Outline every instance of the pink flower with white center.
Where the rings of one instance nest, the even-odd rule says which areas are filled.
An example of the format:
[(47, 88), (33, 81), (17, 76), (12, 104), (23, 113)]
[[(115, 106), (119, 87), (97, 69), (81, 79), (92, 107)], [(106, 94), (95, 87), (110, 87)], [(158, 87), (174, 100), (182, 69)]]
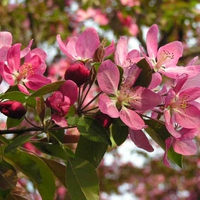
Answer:
[(197, 75), (200, 71), (200, 65), (194, 65), (194, 61), (191, 61), (186, 67), (182, 66), (177, 66), (178, 61), (181, 56), (182, 56), (183, 52), (183, 46), (181, 42), (177, 41), (172, 42), (165, 45), (159, 48), (158, 47), (158, 26), (155, 24), (150, 27), (150, 28), (147, 34), (146, 40), (147, 50), (148, 56), (144, 55), (146, 58), (151, 68), (156, 72), (158, 72), (170, 78), (176, 79), (177, 78), (182, 74), (184, 73), (188, 74), (189, 77)]
[(25, 56), (25, 61), (23, 65), (20, 65), (20, 54), (21, 54), (20, 50), (21, 44), (15, 44), (8, 50), (7, 57), (7, 65), (2, 62), (0, 62), (0, 74), (7, 83), (12, 86), (17, 85), (20, 91), (26, 94), (30, 94), (29, 93), (28, 89), (34, 90), (34, 91), (47, 84), (51, 83), (51, 80), (47, 78), (42, 75), (44, 72), (45, 67), (44, 66), (44, 61), (40, 58), (43, 56), (39, 56), (35, 54), (34, 55), (30, 55), (30, 51), (26, 58)]
[(70, 80), (67, 80), (59, 89), (58, 91), (54, 92), (51, 96), (47, 98), (46, 103), (46, 105), (52, 109), (52, 120), (58, 125), (62, 127), (63, 127), (67, 126), (67, 122), (65, 118), (65, 116), (68, 112), (71, 105), (72, 105), (76, 102), (78, 95), (78, 89), (77, 84)]
[(119, 86), (120, 80), (120, 74), (118, 69), (116, 65), (110, 60), (105, 60), (100, 66), (98, 71), (97, 76), (98, 83), (100, 88), (104, 94), (99, 95), (99, 100), (98, 104), (101, 112), (108, 115), (113, 118), (120, 118), (128, 127), (134, 130), (141, 130), (146, 126), (142, 118), (137, 113), (137, 111), (146, 111), (153, 108), (158, 105), (162, 101), (159, 95), (143, 87), (138, 86), (136, 87), (132, 87), (140, 73), (140, 69), (135, 65), (131, 67), (124, 82)]
[(179, 138), (181, 135), (176, 131), (174, 131), (174, 124), (176, 127), (179, 126), (189, 129), (194, 129), (199, 127), (200, 125), (200, 111), (195, 105), (195, 101), (200, 95), (200, 87), (192, 86), (187, 88), (183, 90), (182, 88), (186, 82), (191, 80), (187, 78), (187, 74), (186, 76), (182, 76), (177, 82), (176, 86), (174, 88), (170, 89), (165, 99), (165, 106), (164, 115), (166, 123), (166, 127), (171, 134), (176, 138)]

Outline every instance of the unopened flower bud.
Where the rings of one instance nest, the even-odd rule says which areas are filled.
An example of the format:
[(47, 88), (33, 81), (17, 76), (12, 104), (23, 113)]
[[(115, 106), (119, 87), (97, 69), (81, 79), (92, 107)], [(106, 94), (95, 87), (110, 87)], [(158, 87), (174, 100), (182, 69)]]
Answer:
[(112, 122), (112, 118), (111, 117), (107, 115), (102, 113), (99, 113), (95, 115), (95, 119), (96, 119), (101, 123), (104, 128), (109, 128), (109, 126), (110, 126)]
[(27, 110), (26, 109), (23, 105), (23, 104), (17, 101), (9, 101), (11, 100), (8, 101), (0, 102), (0, 112), (1, 112), (5, 115), (11, 118), (18, 119), (22, 118), (25, 114)]
[(90, 71), (86, 68), (84, 64), (80, 62), (78, 62), (72, 65), (66, 70), (65, 75), (65, 80), (70, 80), (74, 81), (77, 85), (78, 87), (85, 83), (88, 79), (90, 75)]

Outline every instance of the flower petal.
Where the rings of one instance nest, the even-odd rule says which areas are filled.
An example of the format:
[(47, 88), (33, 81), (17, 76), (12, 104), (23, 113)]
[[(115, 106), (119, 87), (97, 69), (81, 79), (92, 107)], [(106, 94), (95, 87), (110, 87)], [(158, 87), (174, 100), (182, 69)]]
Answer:
[(118, 118), (119, 116), (119, 112), (116, 106), (116, 102), (115, 101), (110, 99), (107, 95), (103, 94), (102, 93), (99, 97), (99, 101), (98, 102), (99, 108), (101, 112), (108, 115), (113, 118)]
[(116, 64), (122, 67), (126, 60), (127, 52), (128, 48), (127, 50), (128, 41), (126, 37), (124, 36), (120, 37), (120, 38), (117, 43), (115, 52), (114, 56), (114, 60)]
[(119, 71), (117, 67), (112, 61), (108, 60), (105, 60), (100, 66), (97, 74), (97, 78), (100, 89), (104, 92), (108, 94), (115, 94), (117, 92), (118, 88), (119, 81), (120, 79), (120, 75)]
[(146, 136), (142, 130), (133, 130), (129, 129), (129, 132), (131, 140), (133, 141), (136, 146), (145, 150), (149, 152), (155, 151), (154, 150)]
[(94, 28), (87, 28), (78, 38), (77, 43), (76, 41), (75, 48), (78, 56), (79, 56), (84, 60), (86, 59), (93, 58), (95, 52), (98, 47), (99, 47), (100, 43), (99, 37), (98, 34)]
[(155, 23), (154, 25), (152, 25), (148, 31), (146, 39), (147, 52), (148, 52), (149, 57), (154, 58), (156, 58), (157, 54), (158, 44), (158, 27)]
[(140, 130), (144, 128), (145, 128), (146, 125), (145, 124), (143, 120), (135, 111), (128, 109), (125, 107), (123, 107), (120, 111), (120, 117), (123, 122), (131, 129), (136, 130)]
[(73, 105), (76, 101), (78, 97), (78, 88), (76, 84), (77, 83), (72, 82), (74, 81), (68, 80), (59, 88), (59, 91), (65, 96), (69, 97), (70, 101), (70, 105)]

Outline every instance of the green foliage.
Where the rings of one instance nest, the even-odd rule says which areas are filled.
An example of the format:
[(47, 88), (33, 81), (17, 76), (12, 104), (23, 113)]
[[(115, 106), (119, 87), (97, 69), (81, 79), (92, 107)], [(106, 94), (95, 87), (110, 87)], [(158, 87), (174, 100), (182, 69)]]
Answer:
[(106, 144), (111, 145), (111, 142), (107, 132), (103, 127), (97, 120), (93, 118), (87, 117), (82, 116), (79, 120), (77, 124), (77, 127), (82, 136), (83, 136), (89, 140), (93, 141), (94, 142), (101, 142)]
[(98, 194), (99, 192), (99, 188), (97, 175), (95, 169), (93, 165), (87, 161), (79, 158), (72, 158), (68, 159), (67, 164), (66, 184), (71, 198), (75, 200), (77, 199), (88, 200), (98, 200), (99, 198)]

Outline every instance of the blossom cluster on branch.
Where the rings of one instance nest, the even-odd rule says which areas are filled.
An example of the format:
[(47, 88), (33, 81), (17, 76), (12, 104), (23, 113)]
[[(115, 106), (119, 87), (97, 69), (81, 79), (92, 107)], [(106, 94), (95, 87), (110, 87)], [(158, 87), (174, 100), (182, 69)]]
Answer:
[[(0, 112), (7, 116), (7, 130), (0, 130), (0, 141), (2, 158), (5, 162), (0, 169), (8, 173), (12, 171), (8, 180), (6, 176), (2, 177), (9, 183), (0, 184), (1, 190), (13, 189), (17, 182), (17, 174), (16, 169), (18, 169), (36, 183), (36, 187), (43, 199), (53, 199), (56, 184), (51, 183), (52, 192), (47, 195), (49, 182), (55, 175), (68, 190), (71, 199), (98, 199), (98, 183), (95, 169), (101, 161), (109, 146), (120, 145), (129, 137), (136, 146), (150, 152), (154, 150), (147, 136), (148, 135), (165, 150), (164, 159), (164, 164), (170, 166), (169, 159), (181, 167), (181, 155), (195, 155), (197, 148), (194, 139), (199, 134), (200, 118), (200, 86), (199, 82), (200, 74), (200, 65), (196, 64), (198, 57), (193, 58), (186, 66), (179, 66), (178, 62), (183, 54), (183, 44), (177, 40), (158, 48), (158, 27), (155, 23), (149, 28), (146, 38), (146, 50), (140, 47), (140, 51), (135, 49), (128, 51), (128, 39), (124, 36), (120, 37), (115, 45), (114, 42), (108, 43), (105, 39), (101, 42), (97, 31), (93, 28), (87, 28), (84, 32), (63, 42), (59, 34), (56, 39), (60, 49), (70, 61), (61, 79), (57, 80), (44, 76), (47, 68), (45, 63), (46, 53), (40, 48), (31, 49), (32, 39), (27, 47), (21, 50), (21, 44), (12, 44), (12, 35), (8, 32), (0, 32), (0, 69), (1, 81), (5, 81), (10, 87), (0, 95)], [(33, 155), (23, 146), (28, 140), (42, 153)], [(71, 150), (64, 143), (70, 143), (70, 136), (76, 127), (76, 140), (77, 146)], [(63, 178), (59, 175), (59, 168), (63, 169), (67, 175)], [(6, 133), (16, 134), (11, 139), (7, 139)], [(31, 163), (36, 164), (37, 168), (30, 168)], [(46, 170), (47, 175), (41, 172)], [(22, 158), (16, 160), (18, 156)], [(76, 192), (73, 188), (77, 188)]]

